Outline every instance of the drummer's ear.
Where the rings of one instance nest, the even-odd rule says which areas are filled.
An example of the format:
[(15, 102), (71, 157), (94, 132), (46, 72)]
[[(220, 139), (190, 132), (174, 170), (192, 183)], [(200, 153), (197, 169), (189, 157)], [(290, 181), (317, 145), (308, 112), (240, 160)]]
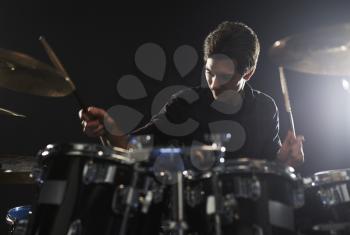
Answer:
[(247, 81), (251, 78), (255, 71), (255, 67), (253, 68), (252, 68), (246, 72), (243, 76), (243, 79)]

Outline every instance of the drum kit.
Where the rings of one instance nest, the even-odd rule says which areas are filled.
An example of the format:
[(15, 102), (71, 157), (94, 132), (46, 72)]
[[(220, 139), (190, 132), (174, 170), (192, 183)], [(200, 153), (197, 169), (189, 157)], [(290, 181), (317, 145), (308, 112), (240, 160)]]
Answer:
[[(180, 148), (173, 147), (151, 148), (152, 136), (132, 137), (129, 150), (98, 144), (75, 143), (48, 145), (39, 151), (35, 161), (25, 163), (25, 157), (9, 156), (1, 158), (0, 183), (14, 182), (36, 184), (38, 195), (32, 205), (19, 206), (9, 210), (5, 220), (10, 225), (9, 234), (38, 235), (87, 235), (98, 234), (105, 235), (166, 234), (267, 235), (350, 234), (350, 169), (331, 170), (316, 173), (309, 177), (303, 177), (296, 173), (293, 168), (277, 162), (244, 158), (240, 159), (231, 159), (225, 156), (224, 139), (230, 137), (226, 134), (222, 134), (211, 144)], [(309, 73), (344, 76), (350, 74), (350, 24), (344, 24), (316, 30), (310, 33), (291, 36), (275, 42), (270, 51), (271, 58), (278, 64), (283, 76), (283, 68)], [(73, 83), (46, 41), (42, 41), (56, 69), (23, 54), (2, 49), (0, 51), (0, 87), (30, 94), (52, 97), (60, 97), (74, 93), (82, 107), (86, 107), (80, 100)], [(0, 108), (0, 114), (20, 118), (25, 116)], [(15, 161), (23, 164), (17, 169), (10, 165)], [(292, 120), (290, 104), (285, 104)]]

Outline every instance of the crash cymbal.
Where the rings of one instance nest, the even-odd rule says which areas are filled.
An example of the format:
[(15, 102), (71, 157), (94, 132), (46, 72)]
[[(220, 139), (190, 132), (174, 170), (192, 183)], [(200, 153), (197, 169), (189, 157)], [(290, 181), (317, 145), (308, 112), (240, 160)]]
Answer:
[(27, 116), (17, 113), (16, 113), (12, 111), (6, 109), (0, 108), (0, 117), (1, 115), (4, 116), (17, 117), (24, 118)]
[(63, 75), (53, 68), (27, 55), (17, 52), (1, 49), (0, 50), (0, 86), (11, 90), (28, 94), (51, 97), (61, 97), (70, 94), (74, 89), (68, 79), (66, 79)]
[(348, 23), (318, 29), (302, 34), (287, 37), (277, 41), (273, 45), (270, 50), (270, 56), (275, 63), (288, 69), (301, 72), (321, 75), (342, 76), (350, 76), (350, 23)]

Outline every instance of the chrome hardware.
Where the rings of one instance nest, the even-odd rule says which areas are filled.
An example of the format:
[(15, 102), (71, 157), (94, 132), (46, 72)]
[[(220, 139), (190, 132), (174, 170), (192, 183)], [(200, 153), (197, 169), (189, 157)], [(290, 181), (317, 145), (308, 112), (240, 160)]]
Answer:
[(24, 220), (19, 220), (16, 224), (12, 232), (12, 235), (25, 235), (27, 230), (28, 222), (28, 220), (26, 219), (22, 219)]
[(234, 193), (235, 192), (235, 197), (247, 198), (251, 199), (256, 200), (261, 196), (261, 185), (259, 179), (255, 176), (251, 177), (253, 178), (241, 177), (238, 176), (233, 179), (235, 187)]
[(320, 188), (317, 192), (323, 205), (327, 206), (331, 206), (350, 201), (349, 191), (347, 186), (348, 185), (344, 183), (342, 184), (341, 184), (325, 187)]
[(74, 220), (71, 224), (68, 230), (67, 235), (78, 235), (82, 234), (82, 224), (80, 219), (76, 219), (78, 220)]
[(117, 166), (113, 165), (97, 163), (90, 161), (84, 164), (84, 166), (82, 179), (85, 184), (96, 183), (113, 183), (115, 175), (117, 170)]
[(204, 201), (204, 192), (202, 183), (198, 183), (198, 184), (192, 187), (193, 186), (188, 186), (184, 189), (185, 199), (187, 203), (190, 207), (194, 207)]

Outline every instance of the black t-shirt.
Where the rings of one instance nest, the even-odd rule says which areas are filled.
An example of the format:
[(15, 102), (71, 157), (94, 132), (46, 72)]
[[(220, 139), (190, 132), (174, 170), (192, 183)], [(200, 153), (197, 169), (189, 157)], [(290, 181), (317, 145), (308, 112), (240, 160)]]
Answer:
[(147, 125), (133, 132), (134, 135), (139, 135), (152, 134), (154, 137), (154, 144), (157, 146), (190, 146), (208, 142), (206, 136), (210, 133), (230, 133), (231, 137), (230, 141), (225, 144), (228, 152), (226, 155), (233, 158), (244, 157), (273, 160), (281, 144), (279, 136), (279, 119), (277, 106), (271, 97), (259, 91), (255, 90), (248, 84), (246, 84), (242, 94), (236, 96), (230, 106), (225, 105), (213, 99), (210, 89), (199, 87), (183, 90), (173, 95), (171, 99), (162, 109), (159, 114), (155, 115)]

